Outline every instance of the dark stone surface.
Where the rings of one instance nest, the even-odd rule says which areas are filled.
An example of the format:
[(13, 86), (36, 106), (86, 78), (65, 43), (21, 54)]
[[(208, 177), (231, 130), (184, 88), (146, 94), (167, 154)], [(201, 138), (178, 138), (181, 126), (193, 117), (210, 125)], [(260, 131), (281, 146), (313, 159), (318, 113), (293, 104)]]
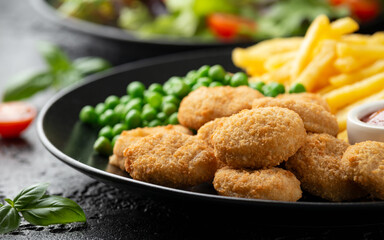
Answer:
[[(161, 201), (123, 191), (96, 181), (76, 171), (54, 158), (39, 142), (36, 132), (35, 123), (18, 139), (0, 139), (0, 202), (6, 197), (12, 198), (23, 188), (38, 182), (49, 182), (49, 194), (60, 195), (73, 199), (84, 209), (88, 220), (86, 224), (80, 223), (43, 227), (31, 225), (23, 221), (19, 229), (9, 234), (1, 235), (0, 239), (199, 239), (211, 237), (215, 239), (222, 238), (249, 239), (384, 239), (384, 224), (380, 221), (367, 224), (359, 224), (359, 216), (351, 216), (356, 219), (356, 224), (348, 225), (342, 222), (327, 226), (306, 224), (299, 225), (288, 221), (284, 224), (273, 224), (273, 222), (263, 222), (263, 217), (268, 216), (268, 212), (234, 217), (226, 214), (227, 209), (223, 209), (219, 218), (209, 211), (199, 211), (201, 206), (188, 202)], [(35, 44), (42, 39), (61, 45), (73, 59), (79, 56), (96, 55), (106, 57), (116, 65), (125, 61), (120, 47), (105, 40), (79, 34), (48, 22), (37, 14), (31, 7), (29, 2), (21, 0), (0, 0), (0, 89), (3, 89), (6, 81), (15, 74), (26, 69), (44, 68), (44, 65), (36, 51)], [(29, 100), (39, 108), (53, 93), (47, 92)]]

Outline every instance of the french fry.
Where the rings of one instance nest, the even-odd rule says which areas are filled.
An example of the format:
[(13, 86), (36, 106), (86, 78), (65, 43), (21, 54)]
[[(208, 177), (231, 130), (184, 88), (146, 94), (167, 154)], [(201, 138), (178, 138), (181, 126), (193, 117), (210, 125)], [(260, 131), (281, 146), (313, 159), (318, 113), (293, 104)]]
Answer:
[(332, 61), (336, 55), (335, 50), (336, 42), (331, 40), (324, 40), (322, 43), (320, 52), (318, 53), (306, 67), (304, 70), (294, 82), (300, 83), (304, 85), (308, 91), (312, 91), (316, 88), (319, 83), (319, 80), (323, 71), (324, 71), (332, 65)]
[(336, 59), (334, 63), (335, 68), (339, 70), (340, 72), (345, 73), (350, 73), (359, 69), (367, 66), (375, 61), (376, 60), (369, 57), (362, 58), (358, 58), (351, 56), (346, 56), (348, 57), (338, 58)]
[(328, 17), (324, 15), (320, 15), (314, 20), (308, 29), (306, 33), (297, 55), (293, 62), (291, 73), (291, 78), (296, 79), (300, 74), (303, 70), (307, 64), (312, 53), (317, 44), (326, 34), (330, 30), (330, 25)]
[(372, 36), (361, 34), (349, 34), (347, 35), (343, 35), (340, 40), (345, 43), (350, 44), (366, 44), (370, 41), (371, 37)]
[(353, 103), (342, 109), (338, 111), (335, 115), (337, 119), (339, 127), (339, 131), (342, 131), (346, 129), (347, 125), (347, 116), (349, 111), (353, 108), (362, 104), (373, 101), (384, 99), (384, 89), (379, 92), (362, 99)]
[(369, 43), (374, 44), (384, 44), (384, 32), (378, 32), (374, 33), (370, 39), (369, 38)]
[(358, 100), (368, 96), (382, 89), (384, 85), (384, 73), (380, 73), (350, 85), (344, 86), (328, 93), (323, 96), (330, 106), (333, 113), (334, 112)]
[(350, 17), (347, 17), (339, 19), (331, 23), (330, 29), (331, 37), (335, 38), (339, 38), (344, 35), (347, 34), (352, 33), (358, 30), (359, 28), (359, 26), (357, 22), (351, 18)]
[(338, 43), (337, 49), (337, 53), (339, 57), (345, 57), (350, 56), (354, 57), (358, 59), (363, 59), (367, 57), (379, 59), (377, 58), (384, 58), (384, 45), (376, 44), (370, 44), (364, 45), (358, 44), (354, 44)]
[(336, 86), (341, 86), (351, 84), (363, 79), (367, 78), (381, 72), (384, 72), (384, 59), (382, 60), (378, 60), (371, 65), (358, 71), (352, 73), (346, 74), (344, 73), (330, 78), (330, 81), (331, 85)]
[(279, 54), (274, 55), (272, 56), (264, 62), (264, 67), (268, 72), (274, 71), (280, 68), (285, 64), (288, 62), (290, 62), (293, 60), (297, 53), (296, 51), (291, 51), (293, 52), (287, 52)]
[(341, 132), (337, 135), (337, 138), (346, 142), (349, 143), (348, 137), (347, 130), (345, 130)]
[(289, 62), (285, 64), (285, 65), (274, 71), (266, 73), (261, 76), (259, 80), (265, 82), (265, 83), (274, 82), (282, 83), (283, 84), (288, 85), (290, 76), (289, 71), (289, 70), (291, 67), (291, 63)]

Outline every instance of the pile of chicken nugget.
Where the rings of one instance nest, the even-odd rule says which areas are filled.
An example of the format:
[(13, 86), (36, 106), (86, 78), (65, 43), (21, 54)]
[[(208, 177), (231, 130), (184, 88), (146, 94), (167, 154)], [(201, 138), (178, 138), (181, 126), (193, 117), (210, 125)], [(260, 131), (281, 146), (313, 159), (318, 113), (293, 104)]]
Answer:
[[(318, 95), (311, 93), (283, 94), (273, 98), (265, 97), (257, 91), (245, 86), (235, 88), (226, 86), (212, 88), (202, 87), (192, 92), (181, 101), (178, 116), (180, 125), (172, 125), (150, 128), (139, 128), (123, 132), (115, 145), (113, 154), (110, 158), (110, 163), (128, 172), (133, 179), (170, 187), (183, 189), (210, 182), (219, 195), (232, 197), (289, 201), (299, 201), (305, 192), (330, 201), (347, 201), (367, 199), (384, 199), (384, 143), (368, 141), (352, 145), (335, 137), (338, 132), (338, 124), (327, 103)], [(193, 134), (191, 130), (196, 130), (198, 134)]]

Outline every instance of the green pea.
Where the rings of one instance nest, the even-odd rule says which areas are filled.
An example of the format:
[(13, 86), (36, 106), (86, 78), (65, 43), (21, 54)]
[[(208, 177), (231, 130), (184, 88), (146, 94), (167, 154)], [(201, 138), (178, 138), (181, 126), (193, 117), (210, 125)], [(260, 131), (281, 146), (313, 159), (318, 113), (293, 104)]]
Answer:
[(102, 155), (106, 155), (107, 156), (112, 154), (112, 149), (113, 151), (112, 145), (109, 139), (103, 136), (99, 136), (101, 137), (98, 137), (93, 146), (93, 149), (98, 153)]
[(114, 109), (114, 112), (121, 118), (119, 119), (123, 119), (125, 116), (125, 107), (126, 105), (122, 103), (118, 104)]
[(160, 121), (161, 120), (155, 119), (153, 120), (148, 123), (148, 127), (152, 127), (161, 126), (162, 124), (162, 122)]
[(183, 81), (181, 77), (175, 76), (174, 76), (170, 78), (164, 83), (163, 88), (164, 92), (169, 95), (172, 94), (173, 84), (176, 82)]
[(226, 74), (223, 81), (223, 85), (230, 85), (231, 79), (232, 79), (232, 75), (230, 74)]
[(143, 112), (141, 114), (141, 118), (144, 120), (151, 121), (155, 119), (157, 114), (157, 112), (154, 108), (150, 107), (143, 109)]
[(157, 92), (150, 92), (150, 91), (145, 94), (145, 98), (146, 102), (152, 106), (154, 108), (160, 108), (160, 105), (161, 107), (163, 97), (162, 94), (161, 94)]
[(107, 97), (105, 101), (105, 104), (108, 109), (112, 109), (116, 107), (120, 102), (120, 101), (119, 97), (115, 96), (116, 95), (112, 95), (108, 97)]
[(126, 115), (130, 110), (135, 109), (139, 111), (143, 110), (142, 109), (143, 101), (141, 98), (134, 98), (132, 99), (131, 99), (125, 107), (124, 112), (122, 112)]
[(209, 87), (215, 87), (222, 86), (224, 85), (220, 82), (215, 81), (211, 83), (210, 82)]
[(279, 83), (273, 82), (267, 84), (262, 87), (262, 90), (265, 96), (272, 97), (276, 97), (277, 95), (285, 93), (285, 89), (284, 85)]
[(103, 103), (98, 103), (95, 108), (95, 112), (99, 115), (100, 115), (106, 111), (107, 109), (106, 105)]
[(208, 77), (202, 77), (198, 79), (197, 82), (198, 83), (200, 83), (205, 86), (209, 86), (210, 83), (212, 83), (212, 79)]
[(175, 125), (179, 123), (178, 118), (178, 114), (177, 112), (173, 112), (175, 113), (171, 114), (168, 120), (169, 124)]
[(95, 110), (96, 109), (91, 106), (87, 105), (82, 108), (79, 114), (79, 117), (82, 122), (90, 124), (97, 124), (98, 120), (98, 115)]
[(148, 91), (152, 92), (156, 92), (161, 94), (164, 95), (164, 93), (163, 86), (161, 84), (157, 83), (154, 83), (150, 85), (148, 89)]
[(263, 90), (262, 89), (265, 84), (264, 82), (260, 81), (256, 82), (249, 82), (249, 87), (250, 87), (255, 90), (257, 90), (261, 93), (263, 93)]
[(165, 122), (167, 119), (167, 115), (163, 112), (159, 112), (158, 114), (157, 112), (156, 118), (162, 122)]
[(215, 65), (211, 67), (208, 72), (208, 76), (214, 81), (219, 81), (219, 82), (223, 81), (226, 74), (226, 72), (222, 66), (220, 65)]
[(247, 86), (248, 84), (248, 77), (245, 73), (241, 72), (236, 72), (232, 77), (230, 81), (230, 86), (235, 87), (241, 86), (243, 85)]
[(194, 87), (192, 86), (197, 83), (197, 79), (199, 78), (193, 77), (186, 77), (185, 79), (184, 77), (184, 81), (190, 88)]
[(131, 96), (127, 95), (125, 95), (120, 98), (120, 103), (125, 104), (126, 104), (132, 99)]
[(139, 111), (136, 109), (131, 109), (127, 114), (125, 118), (125, 122), (127, 126), (127, 129), (133, 129), (141, 126), (142, 122), (141, 115), (140, 111)]
[(197, 77), (207, 77), (209, 72), (210, 66), (206, 65), (204, 65), (200, 67), (197, 71)]
[(145, 86), (144, 84), (138, 81), (133, 81), (135, 82), (131, 82), (127, 87), (127, 91), (128, 95), (129, 95), (134, 98), (142, 98), (144, 96)]
[(149, 121), (145, 120), (142, 121), (142, 126), (144, 127), (148, 127), (149, 125)]
[(173, 95), (167, 95), (169, 96), (164, 96), (162, 100), (163, 103), (172, 103), (178, 106), (180, 104), (180, 100), (178, 98)]
[(192, 91), (193, 91), (201, 87), (206, 87), (208, 86), (201, 84), (203, 83), (197, 83), (192, 87)]
[(185, 77), (188, 78), (195, 78), (197, 74), (197, 71), (196, 70), (192, 70), (188, 72)]
[(112, 129), (112, 136), (115, 136), (121, 134), (122, 131), (123, 133), (123, 131), (128, 129), (128, 126), (125, 124), (121, 123), (117, 123)]
[(176, 105), (172, 103), (164, 103), (162, 106), (162, 111), (168, 116), (177, 111), (178, 109)]
[(108, 125), (106, 126), (105, 126), (102, 128), (100, 130), (98, 134), (99, 138), (101, 136), (103, 136), (109, 139), (112, 139), (114, 135), (112, 129), (112, 127)]
[(100, 115), (99, 120), (99, 124), (102, 126), (111, 125), (111, 126), (119, 122), (120, 118), (113, 110), (109, 109), (107, 109), (104, 113)]
[(190, 91), (191, 90), (189, 86), (183, 81), (179, 78), (172, 81), (167, 88), (164, 87), (165, 92), (169, 95), (174, 95), (178, 97), (178, 98), (182, 98), (186, 96)]
[(289, 93), (299, 93), (306, 92), (306, 89), (304, 85), (300, 83), (297, 83), (293, 84), (290, 88)]
[(121, 135), (117, 135), (115, 136), (114, 136), (111, 143), (112, 145), (113, 148), (114, 146), (116, 143), (116, 142), (120, 136)]

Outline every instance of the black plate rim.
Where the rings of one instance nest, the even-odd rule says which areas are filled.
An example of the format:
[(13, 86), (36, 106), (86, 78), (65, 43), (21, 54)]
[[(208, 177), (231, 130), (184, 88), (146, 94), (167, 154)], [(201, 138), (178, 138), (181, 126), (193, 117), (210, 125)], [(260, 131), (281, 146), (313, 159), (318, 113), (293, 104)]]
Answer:
[(109, 39), (135, 43), (169, 46), (190, 47), (208, 47), (229, 46), (233, 46), (239, 44), (246, 44), (249, 42), (233, 42), (205, 41), (198, 38), (172, 38), (161, 35), (154, 35), (154, 37), (148, 38), (141, 38), (136, 36), (133, 31), (125, 30), (110, 26), (102, 25), (71, 17), (66, 16), (57, 12), (47, 1), (49, 0), (30, 0), (33, 8), (43, 17), (55, 23), (77, 31), (92, 35)]
[(108, 77), (135, 69), (162, 63), (171, 63), (175, 61), (180, 61), (190, 59), (198, 59), (204, 56), (212, 56), (222, 54), (229, 49), (221, 50), (203, 50), (191, 52), (186, 52), (173, 54), (141, 60), (117, 66), (103, 73), (95, 74), (88, 77), (81, 83), (75, 84), (60, 91), (47, 101), (47, 102), (40, 111), (37, 120), (37, 133), (40, 140), (44, 147), (55, 157), (71, 167), (81, 172), (97, 179), (117, 181), (129, 184), (134, 184), (138, 187), (143, 187), (152, 190), (159, 190), (181, 196), (187, 196), (202, 200), (217, 201), (232, 204), (237, 204), (251, 206), (263, 206), (289, 208), (310, 209), (332, 209), (336, 210), (361, 209), (377, 209), (377, 207), (384, 208), (384, 201), (358, 202), (295, 202), (255, 199), (250, 199), (234, 197), (230, 197), (189, 191), (181, 189), (177, 189), (140, 181), (115, 174), (92, 167), (66, 155), (53, 145), (45, 134), (43, 125), (45, 117), (48, 111), (55, 103), (68, 94), (95, 81), (99, 81)]

